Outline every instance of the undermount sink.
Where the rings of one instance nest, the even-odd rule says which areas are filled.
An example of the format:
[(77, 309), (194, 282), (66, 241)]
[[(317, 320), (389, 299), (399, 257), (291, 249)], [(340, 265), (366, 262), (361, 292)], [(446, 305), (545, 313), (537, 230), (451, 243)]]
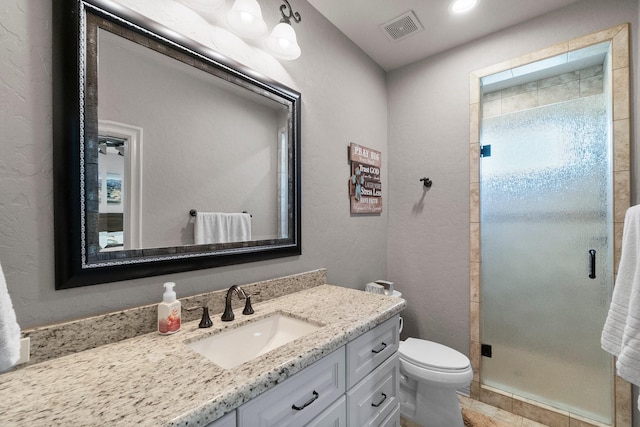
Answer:
[(264, 318), (224, 332), (196, 341), (186, 345), (224, 369), (230, 369), (301, 337), (307, 335), (321, 327), (321, 325), (302, 320), (280, 313), (275, 313)]

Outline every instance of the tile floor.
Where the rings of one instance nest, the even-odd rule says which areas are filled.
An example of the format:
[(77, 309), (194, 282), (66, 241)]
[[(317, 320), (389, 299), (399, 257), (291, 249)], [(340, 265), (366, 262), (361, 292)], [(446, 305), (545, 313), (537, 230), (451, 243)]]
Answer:
[[(522, 417), (469, 398), (463, 396), (459, 396), (465, 422), (465, 427), (547, 427), (546, 425), (532, 421)], [(405, 419), (401, 419), (401, 427), (422, 427), (417, 424)]]

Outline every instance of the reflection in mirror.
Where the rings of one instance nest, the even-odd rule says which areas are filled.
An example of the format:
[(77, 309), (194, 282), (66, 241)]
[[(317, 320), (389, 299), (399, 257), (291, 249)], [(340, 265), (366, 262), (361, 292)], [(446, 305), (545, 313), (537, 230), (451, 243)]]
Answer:
[[(252, 212), (250, 240), (279, 239), (280, 192), (288, 190), (278, 182), (278, 170), (287, 171), (287, 135), (288, 105), (272, 100), (234, 85), (208, 73), (105, 30), (98, 29), (98, 116), (101, 121), (126, 122), (143, 129), (145, 150), (141, 165), (144, 171), (139, 204), (141, 223), (141, 248), (162, 247), (194, 244), (194, 223), (188, 214), (191, 209), (224, 213)], [(107, 199), (107, 206), (120, 211), (128, 209), (118, 200)], [(209, 242), (224, 241), (213, 235)], [(106, 182), (118, 185), (116, 178)], [(278, 156), (278, 149), (284, 149), (283, 156)], [(285, 140), (279, 144), (279, 135)], [(283, 219), (286, 227), (287, 215)]]
[[(57, 83), (78, 93), (80, 128), (60, 130), (78, 106), (58, 107), (54, 118), (56, 150), (73, 150), (79, 153), (79, 176), (68, 170), (68, 158), (56, 162), (56, 188), (80, 185), (78, 197), (56, 202), (56, 232), (76, 231), (78, 237), (57, 246), (57, 288), (69, 287), (300, 254), (299, 136), (300, 94), (277, 83), (255, 78), (255, 74), (228, 60), (219, 63), (217, 54), (107, 0), (76, 1), (58, 0), (54, 5), (62, 11), (79, 7), (77, 50), (71, 51), (63, 43), (72, 41), (70, 32), (59, 23), (54, 31), (54, 46), (62, 52), (60, 61), (77, 59), (78, 87), (57, 74)], [(59, 91), (54, 96), (60, 105), (73, 98)]]
[[(124, 196), (128, 192), (126, 179), (123, 180), (124, 174), (124, 153), (126, 140), (100, 134), (99, 139), (98, 183), (99, 217), (99, 243), (101, 250), (125, 249), (124, 226), (123, 222)], [(131, 242), (126, 238), (127, 248), (131, 248)]]
[(99, 245), (101, 250), (141, 249), (141, 215), (140, 202), (142, 198), (142, 158), (143, 136), (142, 128), (117, 122), (105, 120), (98, 120), (98, 159)]

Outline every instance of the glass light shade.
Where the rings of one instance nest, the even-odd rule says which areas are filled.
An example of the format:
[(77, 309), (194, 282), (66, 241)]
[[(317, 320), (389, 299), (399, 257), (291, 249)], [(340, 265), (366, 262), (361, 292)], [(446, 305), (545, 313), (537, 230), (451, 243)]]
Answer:
[(260, 6), (256, 0), (234, 0), (236, 1), (227, 15), (227, 21), (232, 31), (237, 35), (244, 38), (249, 38), (253, 39), (263, 37), (267, 32), (267, 26), (263, 19)]
[(280, 59), (291, 60), (297, 59), (301, 54), (301, 50), (297, 42), (297, 38), (293, 27), (287, 23), (281, 22), (275, 26), (270, 36), (265, 42), (267, 48), (272, 55)]
[(216, 11), (223, 7), (225, 3), (225, 0), (183, 0), (181, 1), (194, 9), (206, 12), (211, 12)]

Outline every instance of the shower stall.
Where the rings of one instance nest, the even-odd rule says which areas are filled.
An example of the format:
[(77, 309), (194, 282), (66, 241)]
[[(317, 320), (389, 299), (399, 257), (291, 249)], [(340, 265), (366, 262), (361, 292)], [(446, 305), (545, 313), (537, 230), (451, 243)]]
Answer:
[(599, 337), (607, 312), (612, 283), (612, 255), (611, 182), (608, 129), (604, 95), (595, 95), (590, 97), (484, 120), (480, 143), (492, 145), (492, 155), (481, 162), (481, 225), (483, 302), (482, 325), (483, 344), (491, 345), (492, 356), (483, 361), (483, 379), (486, 384), (549, 404), (562, 404), (563, 409), (582, 412), (590, 418), (599, 421), (610, 422), (612, 402), (612, 356), (600, 349)]
[(481, 89), (479, 131), (479, 211), (480, 293), (479, 318), (481, 362), (481, 386), (603, 424), (614, 425), (614, 377), (612, 357), (600, 348), (600, 335), (609, 306), (614, 274), (614, 199), (612, 98), (610, 42), (597, 45), (508, 71), (483, 77), (480, 81)]

